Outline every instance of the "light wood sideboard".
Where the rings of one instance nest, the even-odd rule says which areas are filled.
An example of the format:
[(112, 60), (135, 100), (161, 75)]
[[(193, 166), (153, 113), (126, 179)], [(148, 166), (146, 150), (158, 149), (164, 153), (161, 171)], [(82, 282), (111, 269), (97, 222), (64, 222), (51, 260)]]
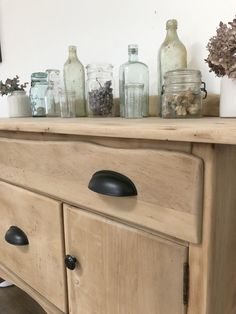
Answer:
[(166, 120), (158, 118), (148, 118), (140, 120), (129, 120), (118, 118), (94, 119), (38, 119), (28, 118), (24, 119), (0, 119), (0, 276), (14, 283), (34, 298), (48, 313), (97, 314), (236, 314), (236, 306), (236, 119), (207, 118), (190, 120)]

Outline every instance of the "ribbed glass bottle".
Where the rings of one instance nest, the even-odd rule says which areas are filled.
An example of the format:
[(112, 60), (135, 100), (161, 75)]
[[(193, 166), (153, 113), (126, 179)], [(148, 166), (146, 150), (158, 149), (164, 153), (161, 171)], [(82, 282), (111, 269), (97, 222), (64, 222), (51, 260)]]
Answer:
[(120, 116), (128, 118), (137, 118), (144, 117), (148, 116), (149, 112), (149, 73), (148, 66), (138, 60), (138, 45), (129, 45), (128, 48), (129, 61), (120, 66), (119, 75), (119, 84), (120, 106)]
[(67, 60), (65, 64), (64, 65), (64, 78), (65, 90), (70, 93), (70, 92), (74, 92), (75, 94), (75, 101), (76, 115), (77, 117), (81, 117), (86, 116), (85, 90), (85, 72), (84, 67), (77, 57), (77, 51), (76, 46), (69, 46), (69, 55)]

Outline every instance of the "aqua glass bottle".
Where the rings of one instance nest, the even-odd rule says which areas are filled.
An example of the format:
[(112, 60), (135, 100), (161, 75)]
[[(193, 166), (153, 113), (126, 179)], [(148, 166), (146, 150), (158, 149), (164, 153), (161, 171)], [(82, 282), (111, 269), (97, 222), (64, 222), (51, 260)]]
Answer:
[(81, 117), (86, 116), (85, 90), (85, 72), (84, 67), (77, 57), (77, 51), (76, 46), (69, 46), (69, 55), (67, 60), (65, 64), (64, 65), (64, 78), (65, 90), (70, 93), (73, 92), (75, 93), (75, 105), (76, 115), (77, 117)]
[(167, 30), (165, 39), (160, 48), (158, 58), (160, 75), (159, 80), (159, 95), (161, 92), (164, 80), (164, 74), (168, 71), (179, 69), (183, 69), (187, 67), (187, 53), (186, 49), (184, 45), (180, 40), (177, 33), (177, 20), (171, 19), (166, 22), (166, 30)]
[(120, 116), (128, 118), (136, 118), (147, 117), (149, 113), (149, 73), (148, 66), (138, 60), (138, 45), (128, 45), (128, 52), (129, 58), (128, 62), (120, 66), (119, 75), (119, 84), (120, 106)]

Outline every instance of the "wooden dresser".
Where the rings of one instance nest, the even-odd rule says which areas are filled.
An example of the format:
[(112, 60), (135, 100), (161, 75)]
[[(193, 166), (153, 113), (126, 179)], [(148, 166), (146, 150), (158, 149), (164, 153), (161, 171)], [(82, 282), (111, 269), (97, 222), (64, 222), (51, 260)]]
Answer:
[(166, 120), (158, 118), (148, 118), (140, 120), (129, 120), (118, 118), (94, 119), (63, 119), (30, 118), (26, 119), (0, 119), (0, 276), (14, 283), (30, 295), (49, 313), (92, 314), (236, 314), (236, 119), (205, 118), (196, 120)]

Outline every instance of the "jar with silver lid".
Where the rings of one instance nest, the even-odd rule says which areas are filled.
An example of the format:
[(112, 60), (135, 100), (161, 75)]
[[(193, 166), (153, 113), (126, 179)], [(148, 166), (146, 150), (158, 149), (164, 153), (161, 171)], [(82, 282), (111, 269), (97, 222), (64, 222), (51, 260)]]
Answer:
[(197, 118), (202, 116), (202, 99), (207, 98), (207, 92), (205, 87), (205, 83), (201, 79), (201, 73), (199, 70), (183, 69), (176, 70), (165, 72), (164, 79), (164, 84), (162, 90), (162, 104), (161, 113), (163, 118)]

